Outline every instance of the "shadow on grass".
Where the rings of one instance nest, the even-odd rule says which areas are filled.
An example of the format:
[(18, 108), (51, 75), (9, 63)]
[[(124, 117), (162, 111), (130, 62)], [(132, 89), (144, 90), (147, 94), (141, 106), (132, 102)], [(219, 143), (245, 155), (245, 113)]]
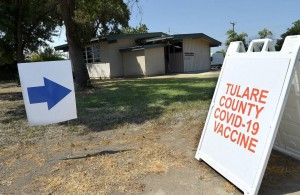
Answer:
[(0, 125), (1, 123), (4, 124), (9, 124), (13, 122), (17, 122), (17, 121), (26, 119), (26, 114), (25, 109), (23, 105), (20, 105), (14, 108), (11, 108), (4, 113), (3, 117), (0, 117)]
[(17, 122), (17, 121), (22, 119), (22, 120), (26, 119), (26, 115), (25, 108), (23, 104), (20, 105), (20, 100), (23, 100), (22, 93), (20, 92), (13, 92), (9, 93), (1, 93), (0, 96), (0, 101), (10, 101), (8, 102), (4, 102), (1, 104), (2, 108), (2, 113), (0, 113), (0, 123), (5, 124), (7, 124), (13, 122)]
[(153, 79), (134, 79), (116, 80), (96, 81), (92, 84), (95, 86), (93, 90), (89, 92), (80, 93), (76, 94), (78, 114), (78, 119), (72, 122), (86, 126), (93, 131), (103, 131), (112, 129), (125, 124), (140, 124), (152, 119), (156, 119), (166, 112), (169, 112), (175, 114), (182, 103), (191, 102), (197, 102), (206, 101), (210, 102), (214, 91), (217, 79), (216, 77), (212, 78), (175, 78)]
[(8, 101), (18, 101), (23, 99), (22, 94), (21, 92), (13, 92), (9, 93), (0, 93), (0, 100), (5, 101), (5, 100)]

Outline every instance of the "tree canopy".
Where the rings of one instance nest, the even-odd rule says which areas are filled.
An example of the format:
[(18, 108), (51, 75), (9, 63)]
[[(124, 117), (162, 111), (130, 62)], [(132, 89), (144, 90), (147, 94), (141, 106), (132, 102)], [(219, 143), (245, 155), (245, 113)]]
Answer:
[(226, 51), (222, 49), (223, 50), (219, 50), (214, 53), (222, 53), (224, 57), (226, 55)]
[(129, 26), (127, 27), (123, 27), (121, 30), (122, 33), (127, 34), (142, 33), (147, 33), (149, 29), (148, 28), (146, 25), (147, 24), (141, 24), (140, 22), (139, 26), (133, 27)]
[(281, 50), (284, 40), (286, 36), (295, 35), (299, 35), (300, 33), (300, 20), (296, 20), (298, 21), (293, 22), (293, 26), (290, 28), (288, 28), (286, 32), (281, 35), (281, 39), (278, 40), (275, 47), (277, 51)]
[(54, 1), (50, 0), (0, 0), (0, 64), (10, 64), (16, 61), (19, 62), (23, 62), (25, 59), (25, 54), (33, 51), (37, 51), (39, 47), (47, 45), (46, 41), (51, 41), (51, 37), (56, 34), (55, 28), (59, 24), (57, 18), (55, 18), (57, 5)]
[(228, 30), (226, 34), (228, 37), (225, 43), (226, 46), (229, 46), (230, 42), (237, 41), (242, 41), (245, 46), (246, 47), (247, 47), (246, 38), (247, 36), (248, 38), (248, 34), (243, 32), (244, 33), (239, 34), (237, 33), (233, 30)]
[(258, 32), (259, 36), (261, 39), (268, 38), (272, 38), (273, 34), (272, 31), (271, 31), (266, 28), (262, 29), (262, 30)]
[[(75, 83), (84, 88), (88, 80), (87, 71), (82, 54), (82, 50), (85, 44), (89, 42), (91, 38), (98, 36), (114, 33), (121, 33), (122, 27), (127, 28), (130, 16), (130, 12), (126, 3), (121, 0), (31, 0), (0, 0), (0, 64), (11, 64), (17, 62), (25, 62), (25, 54), (36, 52), (42, 47), (47, 46), (47, 41), (51, 41), (52, 36), (56, 35), (57, 31), (55, 30), (58, 25), (65, 25), (66, 29), (66, 35), (69, 46), (70, 55), (74, 69), (75, 79)], [(140, 27), (144, 30), (147, 29), (145, 25)], [(130, 0), (131, 4), (139, 0)]]
[(63, 1), (59, 1), (60, 7), (60, 14), (66, 28), (71, 24), (66, 21), (66, 13), (65, 6), (69, 6), (70, 10), (69, 15), (71, 18), (73, 28), (76, 29), (76, 33), (72, 37), (82, 46), (88, 42), (89, 42), (91, 38), (103, 35), (121, 33), (121, 27), (128, 27), (128, 23), (130, 16), (130, 12), (125, 3), (121, 0), (88, 0), (90, 1), (82, 0), (71, 0), (67, 3), (63, 3)]
[(63, 54), (59, 52), (54, 50), (54, 49), (50, 47), (47, 47), (43, 50), (45, 51), (41, 51), (33, 53), (30, 57), (30, 61), (34, 62), (45, 61), (50, 61), (61, 60), (65, 59)]

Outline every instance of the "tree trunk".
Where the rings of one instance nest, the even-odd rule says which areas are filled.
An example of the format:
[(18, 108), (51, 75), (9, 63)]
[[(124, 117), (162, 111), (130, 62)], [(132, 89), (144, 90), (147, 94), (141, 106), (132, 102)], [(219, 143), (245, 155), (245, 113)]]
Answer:
[(75, 0), (60, 0), (59, 2), (60, 6), (62, 19), (63, 19), (66, 30), (66, 36), (69, 48), (69, 51), (72, 64), (73, 68), (74, 74), (75, 87), (80, 90), (82, 90), (86, 88), (88, 84), (89, 78), (83, 56), (82, 48), (76, 38), (78, 37), (77, 35), (76, 24), (74, 20), (73, 21), (75, 10)]
[(17, 30), (15, 40), (16, 38), (16, 59), (18, 63), (21, 63), (25, 61), (23, 51), (23, 36), (22, 29), (23, 11), (23, 0), (18, 0), (18, 7), (17, 20), (16, 24)]

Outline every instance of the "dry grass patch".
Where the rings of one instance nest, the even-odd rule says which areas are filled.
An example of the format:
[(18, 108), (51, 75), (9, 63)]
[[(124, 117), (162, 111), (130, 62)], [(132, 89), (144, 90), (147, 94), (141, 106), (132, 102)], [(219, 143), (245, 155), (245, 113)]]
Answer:
[[(144, 189), (144, 184), (137, 182), (137, 179), (145, 175), (154, 174), (159, 174), (167, 172), (170, 167), (178, 167), (180, 163), (176, 161), (181, 156), (168, 148), (163, 144), (156, 144), (146, 145), (139, 149), (119, 153), (111, 155), (97, 156), (88, 157), (84, 159), (63, 161), (59, 163), (44, 177), (40, 177), (34, 181), (36, 186), (43, 186), (41, 193), (66, 193), (71, 194), (75, 193), (79, 194), (96, 191), (105, 194), (115, 192), (133, 194)], [(58, 170), (64, 170), (64, 174), (63, 174)]]
[(225, 183), (223, 184), (226, 191), (226, 192), (231, 193), (235, 192), (237, 190), (235, 186), (232, 184), (226, 181), (227, 182), (223, 182)]

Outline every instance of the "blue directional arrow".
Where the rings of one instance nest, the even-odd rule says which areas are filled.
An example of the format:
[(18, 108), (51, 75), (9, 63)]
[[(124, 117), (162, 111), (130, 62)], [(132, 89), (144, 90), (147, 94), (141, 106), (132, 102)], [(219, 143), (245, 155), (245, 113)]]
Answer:
[(48, 106), (48, 110), (49, 110), (53, 107), (59, 102), (66, 96), (71, 92), (71, 90), (63, 86), (44, 77), (44, 86), (30, 87), (27, 88), (29, 99), (30, 104), (42, 103), (47, 102)]

